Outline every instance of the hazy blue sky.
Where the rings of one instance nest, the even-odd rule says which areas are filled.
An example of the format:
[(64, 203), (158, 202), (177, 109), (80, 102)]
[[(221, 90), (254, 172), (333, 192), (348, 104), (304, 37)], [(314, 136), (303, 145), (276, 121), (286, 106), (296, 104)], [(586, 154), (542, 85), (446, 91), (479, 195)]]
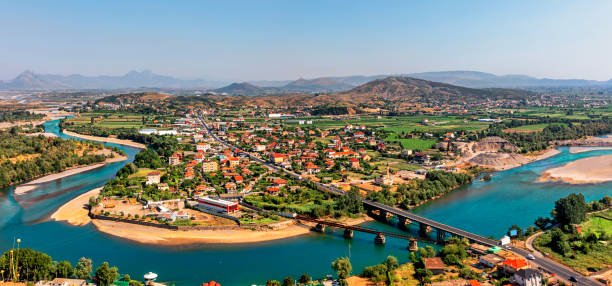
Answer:
[(474, 70), (503, 74), (526, 74), (539, 77), (605, 79), (612, 79), (612, 1), (493, 1), (489, 0), (409, 1), (254, 1), (60, 1), (0, 0), (0, 79), (10, 79), (27, 69), (42, 73), (101, 75), (119, 75), (131, 70), (151, 69), (156, 73), (177, 76), (240, 80), (311, 78), (317, 76), (404, 73), (447, 70)]

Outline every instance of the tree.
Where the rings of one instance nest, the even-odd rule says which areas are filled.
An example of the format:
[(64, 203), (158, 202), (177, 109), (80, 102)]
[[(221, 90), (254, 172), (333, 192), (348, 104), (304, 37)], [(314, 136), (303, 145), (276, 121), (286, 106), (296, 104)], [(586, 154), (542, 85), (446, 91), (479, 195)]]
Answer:
[(399, 268), (399, 264), (397, 258), (393, 256), (388, 256), (384, 263), (386, 265), (387, 269), (387, 271), (392, 272)]
[(95, 275), (98, 285), (105, 286), (109, 286), (112, 282), (116, 281), (119, 276), (117, 267), (109, 267), (109, 266), (108, 262), (105, 262), (99, 266), (96, 270)]
[(565, 197), (560, 199), (555, 202), (555, 206), (552, 213), (553, 218), (559, 223), (563, 225), (574, 224), (578, 224), (586, 220), (586, 214), (588, 210), (588, 206), (582, 194), (577, 194), (573, 193)]
[(311, 279), (308, 274), (302, 274), (299, 280), (299, 283), (304, 284), (308, 284), (311, 280)]
[(92, 265), (92, 260), (81, 257), (78, 262), (74, 268), (73, 274), (75, 278), (80, 279), (87, 280), (91, 279)]
[(15, 249), (6, 251), (0, 258), (0, 270), (4, 270), (4, 273), (9, 273), (11, 257), (11, 251), (13, 251), (13, 261), (18, 261), (17, 268), (20, 279), (27, 280), (32, 280), (36, 281), (41, 280), (48, 276), (52, 269), (52, 260), (50, 256), (44, 253), (27, 248), (17, 250)]
[(122, 279), (122, 281), (129, 281), (127, 282), (131, 281), (131, 278), (129, 274), (125, 274)]
[(293, 278), (289, 276), (290, 277), (286, 277), (283, 281), (282, 286), (294, 286), (295, 284), (295, 282)]
[(266, 284), (266, 286), (281, 286), (281, 283), (279, 281), (275, 280), (268, 280)]
[(337, 274), (340, 279), (346, 279), (350, 274), (352, 270), (352, 266), (348, 258), (344, 257), (336, 259), (332, 263), (332, 268)]
[(57, 268), (57, 273), (58, 277), (63, 278), (68, 278), (73, 275), (73, 270), (70, 262), (68, 261), (62, 261), (58, 263)]
[(534, 224), (539, 228), (542, 230), (545, 230), (548, 226), (548, 225), (552, 223), (550, 219), (548, 218), (546, 218), (538, 217), (535, 222)]
[(434, 248), (431, 246), (427, 246), (424, 248), (419, 248), (418, 251), (420, 257), (423, 258), (428, 258), (435, 257), (436, 253)]

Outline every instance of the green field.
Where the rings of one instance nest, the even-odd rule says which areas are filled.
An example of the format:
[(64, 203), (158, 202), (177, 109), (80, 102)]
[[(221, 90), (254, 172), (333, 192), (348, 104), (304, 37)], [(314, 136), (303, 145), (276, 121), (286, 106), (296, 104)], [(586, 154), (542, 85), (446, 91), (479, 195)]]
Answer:
[(598, 233), (607, 233), (608, 235), (612, 235), (612, 209), (599, 213), (592, 214), (589, 216), (590, 218), (588, 221), (581, 224), (583, 232), (587, 233), (591, 232)]
[[(417, 115), (413, 116), (386, 116), (381, 118), (371, 117), (362, 117), (358, 119), (340, 119), (318, 118), (299, 119), (302, 120), (312, 120), (314, 124), (302, 126), (311, 126), (323, 129), (334, 129), (341, 128), (349, 124), (356, 126), (364, 125), (369, 128), (383, 128), (388, 131), (397, 132), (404, 132), (421, 131), (425, 132), (444, 131), (469, 130), (482, 130), (488, 127), (489, 123), (468, 120), (467, 117), (457, 116), (440, 116)], [(291, 126), (298, 126), (298, 120), (288, 120), (284, 123)], [(428, 121), (426, 125), (424, 119)]]
[(415, 139), (417, 138), (409, 139), (399, 139), (395, 138), (396, 134), (394, 134), (388, 138), (386, 142), (397, 142), (401, 144), (403, 149), (416, 150), (423, 150), (432, 149), (436, 143), (438, 141), (434, 139)]
[(155, 116), (151, 116), (133, 113), (121, 112), (89, 112), (87, 113), (82, 113), (78, 116), (73, 118), (67, 119), (67, 122), (72, 123), (76, 126), (92, 126), (92, 117), (93, 119), (93, 127), (108, 128), (112, 129), (117, 128), (133, 128), (137, 129), (150, 128), (165, 129), (159, 127), (158, 124), (170, 124), (174, 121), (175, 117)]
[(525, 125), (514, 128), (507, 129), (507, 131), (540, 131), (544, 129), (546, 127), (550, 125), (554, 125), (567, 126), (567, 124), (565, 123), (553, 123), (549, 124), (547, 123), (543, 123), (541, 124), (537, 124)]

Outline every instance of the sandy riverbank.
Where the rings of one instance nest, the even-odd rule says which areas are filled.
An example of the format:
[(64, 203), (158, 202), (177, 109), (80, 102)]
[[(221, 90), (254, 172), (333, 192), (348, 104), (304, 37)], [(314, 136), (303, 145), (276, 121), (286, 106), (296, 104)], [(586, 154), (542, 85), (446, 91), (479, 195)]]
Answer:
[(23, 184), (17, 186), (14, 191), (14, 195), (17, 196), (22, 195), (36, 188), (41, 184), (51, 181), (74, 175), (80, 173), (91, 170), (99, 168), (103, 166), (108, 163), (123, 161), (128, 158), (124, 156), (116, 156), (113, 158), (109, 158), (103, 162), (91, 165), (71, 168), (58, 173), (47, 175), (31, 181), (27, 183)]
[(612, 146), (610, 147), (571, 147), (569, 148), (569, 152), (574, 154), (577, 153), (581, 153), (590, 151), (601, 150), (612, 150)]
[(457, 165), (466, 164), (470, 164), (493, 169), (496, 171), (501, 171), (519, 167), (526, 164), (541, 160), (546, 159), (561, 153), (558, 149), (549, 149), (537, 155), (524, 155), (515, 153), (495, 152), (478, 152), (469, 156), (459, 160)]
[[(295, 224), (278, 230), (258, 231), (245, 229), (227, 230), (201, 230), (179, 231), (165, 229), (138, 225), (127, 223), (102, 220), (93, 220), (92, 222), (99, 231), (115, 236), (120, 237), (137, 242), (146, 244), (167, 245), (171, 246), (197, 244), (231, 244), (254, 243), (284, 239), (294, 237), (311, 233), (311, 226), (300, 224)], [(360, 219), (349, 219), (343, 223), (354, 225), (362, 223), (371, 220), (368, 216)]]
[(103, 142), (112, 143), (129, 146), (142, 149), (146, 149), (146, 146), (143, 144), (135, 142), (134, 141), (115, 138), (109, 137), (100, 137), (80, 134), (73, 132), (65, 130), (61, 132), (63, 133), (70, 136), (71, 136), (83, 139), (88, 140)]
[(563, 166), (546, 170), (538, 180), (539, 182), (558, 181), (574, 184), (597, 183), (612, 181), (612, 155), (605, 155), (603, 156), (590, 157), (581, 159), (568, 163)]
[(59, 221), (65, 221), (72, 225), (80, 226), (85, 225), (91, 222), (88, 212), (87, 206), (90, 197), (97, 197), (103, 187), (99, 187), (91, 190), (75, 198), (67, 203), (63, 205), (54, 212), (50, 217), (52, 220)]

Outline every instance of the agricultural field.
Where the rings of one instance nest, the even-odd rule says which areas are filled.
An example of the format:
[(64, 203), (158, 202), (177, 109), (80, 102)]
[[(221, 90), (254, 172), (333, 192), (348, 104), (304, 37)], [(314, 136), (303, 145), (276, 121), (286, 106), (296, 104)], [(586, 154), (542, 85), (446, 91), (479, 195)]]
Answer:
[(133, 128), (137, 129), (148, 128), (153, 128), (162, 129), (163, 124), (172, 124), (175, 118), (171, 117), (154, 116), (131, 113), (122, 113), (118, 112), (114, 113), (99, 112), (101, 113), (93, 112), (88, 113), (82, 113), (78, 116), (73, 118), (67, 119), (67, 123), (72, 123), (76, 126), (89, 126), (114, 129), (115, 128)]
[(403, 149), (416, 150), (423, 150), (432, 149), (437, 142), (437, 140), (433, 139), (422, 139), (414, 138), (406, 139), (396, 138), (398, 133), (391, 133), (393, 134), (386, 139), (387, 142), (397, 143), (401, 144)]
[(507, 129), (504, 130), (504, 132), (536, 132), (541, 131), (546, 127), (549, 125), (556, 125), (567, 126), (567, 124), (565, 123), (553, 123), (547, 124), (549, 123), (545, 123), (541, 124), (537, 124), (525, 125), (519, 127)]
[[(356, 119), (349, 119), (311, 118), (299, 119), (302, 120), (312, 120), (313, 124), (304, 126), (312, 126), (323, 129), (338, 129), (350, 124), (354, 126), (358, 126), (363, 125), (369, 128), (383, 128), (388, 131), (397, 132), (404, 132), (421, 131), (425, 132), (465, 130), (481, 130), (487, 128), (490, 123), (469, 120), (461, 116), (442, 116), (417, 115), (413, 116), (387, 116), (379, 118), (373, 117), (363, 117)], [(292, 126), (298, 126), (298, 120), (293, 119), (291, 120), (286, 120), (285, 124)]]
[(592, 232), (597, 233), (605, 233), (608, 235), (612, 235), (612, 209), (607, 209), (609, 210), (598, 213), (590, 214), (589, 216), (589, 220), (581, 224), (582, 230), (583, 232), (588, 233)]

